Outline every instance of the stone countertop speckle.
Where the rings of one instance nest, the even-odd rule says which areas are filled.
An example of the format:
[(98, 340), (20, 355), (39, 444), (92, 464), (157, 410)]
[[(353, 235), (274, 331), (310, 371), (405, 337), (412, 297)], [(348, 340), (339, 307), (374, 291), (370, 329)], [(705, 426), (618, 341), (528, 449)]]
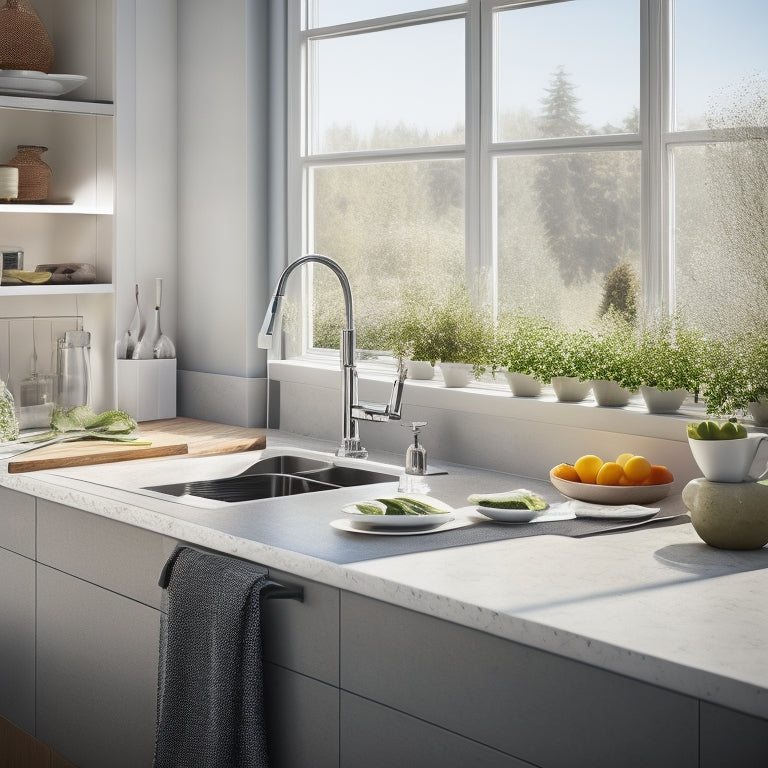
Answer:
[[(24, 474), (0, 475), (1, 485), (216, 550), (250, 559), (271, 567), (411, 609), (768, 719), (768, 612), (764, 609), (768, 587), (768, 549), (746, 552), (720, 551), (703, 544), (689, 523), (580, 538), (541, 535), (380, 557), (373, 557), (368, 543), (364, 559), (354, 559), (356, 535), (334, 530), (325, 523), (340, 516), (340, 505), (360, 499), (359, 488), (313, 494), (311, 511), (301, 496), (214, 507), (175, 502), (141, 487), (237, 474), (259, 458), (258, 451), (221, 456), (177, 457)], [(463, 506), (468, 494), (528, 487), (555, 502), (561, 498), (547, 482), (450, 464), (448, 474), (430, 477), (431, 494), (454, 506)], [(276, 449), (333, 452), (332, 444), (275, 431), (267, 436), (268, 452)], [(659, 503), (665, 514), (685, 511), (678, 495)], [(370, 458), (394, 472), (401, 457), (381, 454)], [(321, 543), (321, 557), (307, 542)], [(382, 491), (396, 490), (393, 484), (379, 487)]]

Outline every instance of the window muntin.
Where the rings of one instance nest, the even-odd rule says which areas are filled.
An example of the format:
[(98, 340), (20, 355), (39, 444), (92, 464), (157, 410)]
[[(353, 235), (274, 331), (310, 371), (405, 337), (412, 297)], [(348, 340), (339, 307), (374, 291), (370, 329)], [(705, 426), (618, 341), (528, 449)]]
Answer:
[(434, 0), (307, 0), (307, 6), (305, 28), (316, 28), (350, 23), (394, 15), (429, 9), (435, 5)]
[(315, 154), (440, 145), (463, 144), (465, 104), (464, 75), (464, 20), (445, 21), (309, 41), (309, 58), (312, 74), (309, 84), (309, 116), (311, 151)]
[(496, 12), (496, 41), (495, 93), (496, 141), (504, 141), (581, 136), (594, 134), (637, 133), (636, 114), (639, 107), (640, 79), (639, 69), (640, 19), (639, 6), (636, 0), (580, 0), (576, 2), (520, 6)]

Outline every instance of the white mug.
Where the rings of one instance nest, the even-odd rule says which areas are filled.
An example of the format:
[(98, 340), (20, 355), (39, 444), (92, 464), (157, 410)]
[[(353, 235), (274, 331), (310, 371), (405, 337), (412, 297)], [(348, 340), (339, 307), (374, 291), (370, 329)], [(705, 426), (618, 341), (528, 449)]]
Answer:
[(768, 465), (764, 472), (756, 477), (748, 475), (755, 459), (760, 443), (768, 435), (756, 433), (751, 433), (745, 438), (740, 438), (724, 440), (707, 440), (688, 438), (693, 456), (699, 468), (708, 481), (732, 483), (756, 481), (768, 477)]

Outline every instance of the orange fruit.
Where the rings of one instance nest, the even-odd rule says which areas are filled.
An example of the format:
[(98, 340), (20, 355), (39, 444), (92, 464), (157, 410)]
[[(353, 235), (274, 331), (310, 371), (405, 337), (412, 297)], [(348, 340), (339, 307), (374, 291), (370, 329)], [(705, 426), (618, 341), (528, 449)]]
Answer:
[(630, 453), (622, 453), (616, 458), (616, 463), (623, 467), (629, 459), (633, 457), (634, 454)]
[(556, 477), (567, 481), (580, 482), (580, 477), (574, 466), (566, 463), (562, 463), (551, 469), (551, 474)]
[(598, 473), (603, 464), (602, 459), (595, 455), (585, 455), (576, 460), (574, 467), (579, 476), (581, 482), (586, 483), (595, 484)]
[(666, 466), (660, 465), (652, 465), (650, 474), (643, 482), (644, 485), (657, 485), (670, 483), (674, 481), (674, 477), (670, 470)]
[(597, 485), (619, 485), (624, 477), (624, 469), (618, 462), (605, 462), (600, 469), (596, 477), (596, 481)]
[(630, 484), (635, 485), (641, 484), (651, 475), (651, 464), (645, 457), (636, 455), (629, 459), (624, 466), (624, 472)]

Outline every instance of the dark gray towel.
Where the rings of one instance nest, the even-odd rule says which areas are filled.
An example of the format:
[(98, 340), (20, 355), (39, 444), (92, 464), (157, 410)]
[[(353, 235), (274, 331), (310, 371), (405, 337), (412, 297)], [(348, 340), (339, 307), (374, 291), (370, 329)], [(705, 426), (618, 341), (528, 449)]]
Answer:
[(185, 547), (177, 550), (167, 562), (160, 584), (167, 587), (168, 615), (161, 618), (157, 727), (154, 765), (158, 768), (266, 768), (268, 764), (263, 706), (263, 679), (260, 622), (260, 592), (267, 583), (267, 571), (258, 565)]

